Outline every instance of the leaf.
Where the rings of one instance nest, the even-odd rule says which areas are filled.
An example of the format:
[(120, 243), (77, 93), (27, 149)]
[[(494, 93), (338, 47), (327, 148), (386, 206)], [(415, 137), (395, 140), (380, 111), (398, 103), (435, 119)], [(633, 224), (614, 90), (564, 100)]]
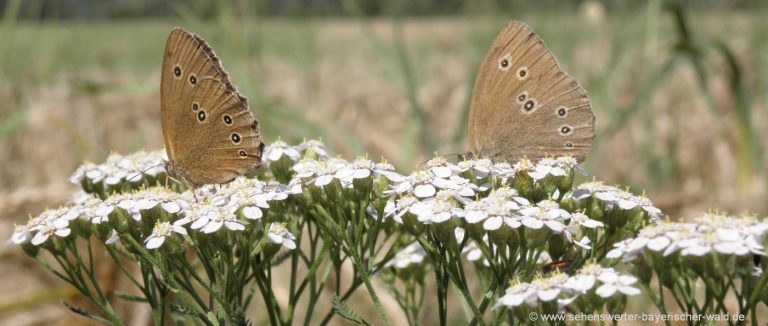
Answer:
[(192, 316), (199, 317), (199, 316), (194, 310), (182, 305), (176, 304), (169, 304), (168, 306), (171, 312), (171, 313), (175, 314)]
[(219, 322), (214, 313), (214, 312), (211, 311), (206, 314), (206, 316), (211, 325), (218, 326), (219, 324)]
[(147, 299), (143, 297), (131, 295), (125, 293), (119, 292), (115, 292), (115, 295), (119, 298), (123, 299), (124, 300), (135, 302), (143, 302), (141, 303), (147, 302)]
[(348, 320), (354, 322), (359, 325), (372, 325), (364, 320), (356, 313), (348, 308), (338, 295), (334, 294), (332, 301), (332, 306), (335, 313), (343, 318)]
[(80, 315), (93, 320), (98, 321), (105, 324), (112, 324), (110, 321), (96, 315), (84, 309), (77, 307), (72, 306), (67, 303), (63, 300), (59, 301), (68, 309), (73, 312)]

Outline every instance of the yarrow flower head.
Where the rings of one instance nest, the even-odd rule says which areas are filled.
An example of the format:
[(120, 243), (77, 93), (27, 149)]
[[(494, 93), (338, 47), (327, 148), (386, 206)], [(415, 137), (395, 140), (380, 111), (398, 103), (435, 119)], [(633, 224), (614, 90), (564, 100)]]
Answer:
[(305, 159), (294, 165), (293, 170), (297, 173), (293, 176), (300, 180), (305, 184), (320, 187), (325, 187), (333, 181), (338, 170), (346, 169), (349, 163), (343, 159), (331, 158), (332, 159), (323, 160)]
[(27, 224), (17, 227), (12, 235), (11, 240), (14, 244), (23, 244), (29, 242), (33, 245), (38, 246), (47, 241), (50, 237), (54, 235), (58, 237), (66, 237), (70, 235), (71, 231), (69, 223), (79, 217), (79, 212), (69, 207), (62, 207), (62, 208), (47, 210), (36, 217), (29, 220)]
[(273, 182), (267, 183), (254, 179), (240, 177), (227, 184), (222, 186), (205, 186), (198, 190), (198, 194), (203, 201), (215, 206), (219, 206), (231, 211), (235, 212), (242, 208), (242, 215), (248, 219), (255, 220), (260, 219), (264, 214), (264, 210), (270, 208), (269, 202), (286, 200), (291, 194), (301, 193), (301, 187), (289, 186)]
[(105, 200), (105, 205), (102, 209), (102, 213), (111, 213), (111, 208), (118, 207), (126, 211), (135, 221), (140, 221), (142, 216), (140, 211), (152, 209), (159, 206), (166, 212), (170, 214), (174, 214), (179, 213), (190, 205), (190, 199), (186, 198), (182, 195), (171, 191), (166, 188), (155, 187), (131, 193), (114, 195)]
[(661, 221), (662, 213), (660, 209), (656, 208), (648, 198), (643, 196), (638, 196), (613, 186), (609, 186), (605, 185), (601, 182), (587, 182), (579, 185), (572, 193), (572, 198), (580, 202), (591, 197), (596, 199), (602, 203), (606, 211), (612, 211), (616, 210), (625, 211), (629, 211), (639, 207), (647, 216), (647, 222), (656, 224)]
[(608, 258), (621, 258), (625, 261), (632, 261), (639, 257), (644, 255), (645, 250), (661, 253), (664, 257), (677, 253), (684, 257), (699, 257), (714, 252), (725, 255), (734, 256), (744, 256), (749, 254), (763, 256), (765, 255), (763, 240), (768, 229), (768, 222), (748, 216), (737, 217), (718, 214), (704, 214), (690, 222), (664, 222), (657, 225), (650, 225), (641, 230), (637, 237), (614, 244), (614, 248), (606, 254)]
[(165, 172), (164, 167), (164, 162), (166, 157), (164, 151), (145, 152), (141, 151), (136, 153), (128, 155), (111, 154), (103, 164), (86, 163), (81, 166), (70, 176), (69, 181), (75, 184), (79, 184), (86, 180), (93, 184), (103, 184), (103, 191), (109, 186), (114, 186), (122, 183), (126, 181), (133, 182), (140, 182), (144, 176), (156, 176)]
[(570, 157), (561, 157), (557, 158), (543, 158), (526, 173), (535, 180), (540, 180), (550, 175), (558, 177), (566, 176), (569, 170), (573, 169), (577, 164), (576, 160)]
[(503, 307), (514, 308), (526, 303), (528, 307), (534, 308), (539, 307), (543, 303), (557, 300), (559, 312), (580, 298), (580, 296), (592, 293), (607, 301), (616, 296), (625, 295), (633, 296), (639, 294), (640, 290), (633, 285), (638, 281), (635, 277), (618, 273), (612, 268), (603, 267), (596, 264), (587, 264), (571, 277), (566, 274), (556, 273), (537, 278), (528, 283), (517, 283), (507, 289), (505, 294), (499, 298), (494, 308)]

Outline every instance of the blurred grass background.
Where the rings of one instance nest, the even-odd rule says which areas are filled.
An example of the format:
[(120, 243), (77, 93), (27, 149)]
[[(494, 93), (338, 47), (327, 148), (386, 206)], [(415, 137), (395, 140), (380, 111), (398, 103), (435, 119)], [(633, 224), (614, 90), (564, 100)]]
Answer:
[[(83, 160), (100, 162), (110, 153), (162, 148), (159, 117), (159, 72), (166, 35), (176, 25), (202, 35), (212, 45), (242, 93), (249, 99), (267, 142), (280, 138), (293, 144), (305, 138), (321, 138), (333, 152), (349, 159), (367, 153), (372, 159), (385, 158), (406, 173), (435, 154), (465, 153), (466, 120), (475, 72), (497, 30), (508, 20), (522, 20), (533, 27), (571, 75), (587, 89), (597, 118), (597, 136), (585, 168), (597, 179), (644, 192), (674, 220), (711, 208), (737, 213), (745, 211), (768, 216), (768, 175), (765, 171), (768, 131), (768, 5), (765, 1), (628, 1), (419, 0), (415, 1), (331, 0), (191, 1), (1, 0), (0, 43), (0, 238), (9, 238), (15, 223), (23, 223), (28, 215), (62, 203), (74, 189), (65, 179)], [(70, 295), (67, 290), (40, 292), (59, 286), (14, 247), (0, 248), (0, 324), (81, 323), (57, 305), (57, 298)]]

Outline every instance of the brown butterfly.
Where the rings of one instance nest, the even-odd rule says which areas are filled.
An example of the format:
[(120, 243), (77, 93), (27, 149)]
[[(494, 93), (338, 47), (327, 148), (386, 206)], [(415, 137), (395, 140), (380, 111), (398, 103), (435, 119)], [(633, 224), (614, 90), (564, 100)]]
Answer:
[(180, 28), (175, 28), (169, 35), (165, 49), (161, 75), (161, 120), (168, 160), (165, 165), (168, 175), (190, 188), (195, 188), (207, 184), (221, 184), (230, 182), (236, 177), (260, 166), (264, 144), (259, 133), (258, 122), (250, 112), (247, 101), (230, 81), (217, 56), (202, 38)]
[(558, 62), (539, 37), (524, 23), (513, 21), (505, 25), (497, 35), (486, 55), (476, 79), (468, 124), (468, 143), (472, 155), (498, 160), (515, 162), (525, 157), (535, 161), (547, 156), (570, 155), (583, 162), (591, 146), (595, 130), (595, 120), (586, 92), (577, 81), (561, 70)]

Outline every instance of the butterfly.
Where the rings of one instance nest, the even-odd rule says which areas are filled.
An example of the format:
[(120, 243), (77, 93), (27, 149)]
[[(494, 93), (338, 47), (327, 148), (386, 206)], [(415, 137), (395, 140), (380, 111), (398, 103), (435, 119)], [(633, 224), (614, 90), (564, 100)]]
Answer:
[(174, 28), (167, 39), (161, 74), (161, 122), (168, 159), (165, 164), (168, 175), (190, 188), (197, 188), (206, 184), (224, 184), (245, 173), (259, 167), (264, 146), (259, 130), (259, 124), (249, 109), (247, 101), (231, 82), (219, 59), (203, 38), (180, 28)]
[(556, 59), (543, 42), (530, 27), (520, 22), (514, 21), (506, 24), (499, 32), (492, 43), (482, 63), (475, 83), (469, 116), (467, 137), (471, 155), (510, 162), (515, 162), (525, 157), (535, 161), (548, 156), (570, 155), (583, 162), (591, 146), (595, 131), (595, 118), (586, 92), (575, 79), (563, 72)]

